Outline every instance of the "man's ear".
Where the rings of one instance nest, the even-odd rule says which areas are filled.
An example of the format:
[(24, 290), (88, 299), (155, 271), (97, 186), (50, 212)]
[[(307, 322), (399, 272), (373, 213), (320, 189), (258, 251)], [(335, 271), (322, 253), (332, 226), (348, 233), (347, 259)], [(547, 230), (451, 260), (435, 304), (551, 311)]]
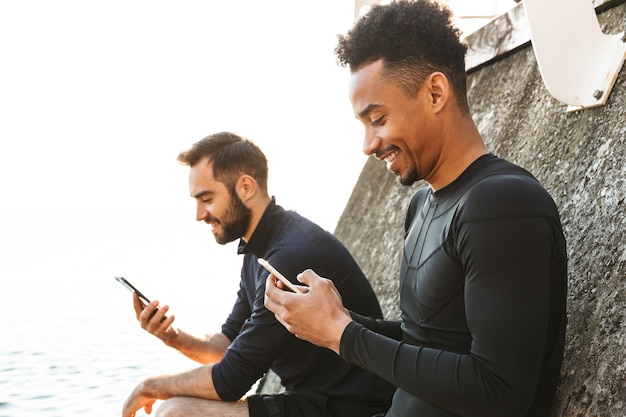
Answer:
[(252, 176), (248, 175), (242, 175), (238, 180), (236, 184), (236, 190), (237, 194), (242, 201), (247, 201), (253, 197), (257, 193), (258, 189), (258, 185), (256, 181)]
[(450, 83), (447, 77), (442, 72), (433, 72), (426, 78), (425, 83), (433, 108), (436, 112), (440, 111), (450, 99), (452, 93)]

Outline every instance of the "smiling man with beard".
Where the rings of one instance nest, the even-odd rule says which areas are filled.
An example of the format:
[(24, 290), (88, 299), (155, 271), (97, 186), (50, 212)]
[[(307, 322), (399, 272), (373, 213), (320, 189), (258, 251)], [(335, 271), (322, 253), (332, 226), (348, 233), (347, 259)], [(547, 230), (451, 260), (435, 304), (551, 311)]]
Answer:
[[(159, 306), (155, 300), (146, 306), (134, 295), (134, 307), (142, 328), (204, 366), (185, 373), (147, 378), (137, 386), (125, 403), (123, 417), (131, 417), (140, 407), (150, 412), (155, 399), (166, 400), (157, 410), (157, 416), (335, 417), (368, 417), (387, 408), (394, 388), (380, 377), (344, 361), (333, 352), (301, 340), (288, 332), (264, 306), (264, 289), (268, 274), (258, 263), (259, 258), (267, 259), (286, 276), (293, 280), (299, 272), (307, 268), (314, 268), (330, 276), (340, 277), (334, 283), (351, 309), (365, 315), (381, 318), (382, 313), (374, 292), (358, 266), (345, 247), (331, 234), (294, 212), (284, 210), (269, 196), (267, 188), (268, 174), (266, 158), (255, 144), (232, 133), (223, 132), (206, 137), (178, 156), (179, 162), (190, 167), (189, 181), (190, 193), (197, 203), (197, 220), (210, 225), (217, 242), (222, 245), (240, 238), (238, 253), (243, 255), (240, 286), (234, 306), (221, 331), (212, 335), (196, 336), (173, 327), (174, 315), (167, 315), (168, 305)], [(274, 395), (242, 397), (270, 368), (278, 375), (287, 391)]]

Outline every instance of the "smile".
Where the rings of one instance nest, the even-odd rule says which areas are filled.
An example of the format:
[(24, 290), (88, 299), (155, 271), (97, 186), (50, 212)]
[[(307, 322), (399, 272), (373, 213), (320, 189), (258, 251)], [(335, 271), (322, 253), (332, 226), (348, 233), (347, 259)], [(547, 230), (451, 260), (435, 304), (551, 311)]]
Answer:
[(391, 152), (391, 153), (384, 157), (384, 161), (388, 163), (388, 164), (392, 162), (398, 156), (399, 152), (398, 150)]
[(215, 230), (220, 224), (220, 222), (213, 220), (206, 220), (205, 223), (209, 225), (211, 227), (212, 231), (216, 231)]

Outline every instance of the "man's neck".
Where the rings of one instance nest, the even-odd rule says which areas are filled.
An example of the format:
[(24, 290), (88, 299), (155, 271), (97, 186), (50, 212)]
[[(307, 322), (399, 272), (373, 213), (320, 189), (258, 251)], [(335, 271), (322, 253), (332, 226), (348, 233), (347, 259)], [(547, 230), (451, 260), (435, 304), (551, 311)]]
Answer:
[(267, 208), (272, 200), (269, 196), (261, 196), (252, 200), (251, 201), (250, 209), (251, 211), (251, 217), (250, 226), (245, 235), (241, 237), (245, 242), (249, 242), (251, 237), (256, 229), (256, 228)]
[(434, 174), (430, 179), (426, 179), (433, 191), (437, 191), (445, 187), (450, 184), (460, 176), (472, 163), (485, 154), (489, 153), (488, 149), (485, 145), (475, 124), (470, 116), (464, 116), (460, 117), (456, 117), (443, 125), (448, 126), (453, 126), (444, 132), (445, 138), (445, 142), (438, 166)]

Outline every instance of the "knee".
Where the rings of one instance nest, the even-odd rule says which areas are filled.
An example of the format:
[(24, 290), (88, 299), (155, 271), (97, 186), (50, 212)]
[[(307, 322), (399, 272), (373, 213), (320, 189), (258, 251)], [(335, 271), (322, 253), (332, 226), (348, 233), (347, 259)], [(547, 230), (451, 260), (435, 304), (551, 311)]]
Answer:
[(178, 397), (173, 397), (160, 404), (155, 413), (155, 417), (183, 417), (185, 416), (183, 403), (182, 398)]

